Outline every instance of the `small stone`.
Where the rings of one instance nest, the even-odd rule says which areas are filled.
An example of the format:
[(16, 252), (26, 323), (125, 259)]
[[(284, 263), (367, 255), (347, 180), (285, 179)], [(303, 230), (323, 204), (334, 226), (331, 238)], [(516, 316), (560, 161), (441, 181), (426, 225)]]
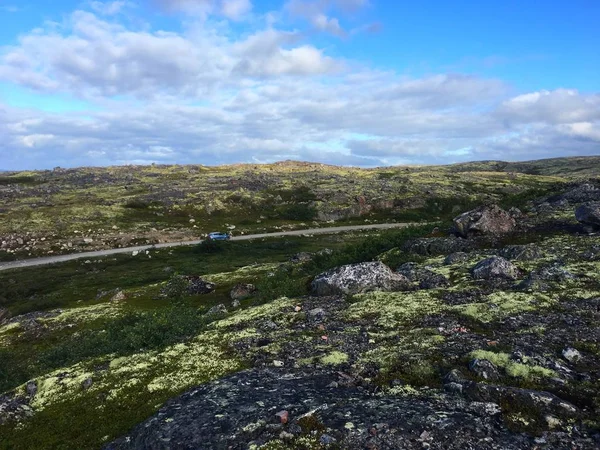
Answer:
[(38, 390), (37, 382), (35, 381), (28, 381), (26, 385), (26, 392), (30, 397), (34, 397), (36, 394)]
[(572, 363), (576, 362), (582, 357), (581, 353), (577, 350), (570, 347), (566, 348), (562, 351), (562, 353), (563, 357), (568, 361)]
[(87, 390), (92, 386), (93, 382), (92, 378), (86, 378), (82, 383), (82, 388), (85, 390)]
[(207, 313), (208, 316), (214, 316), (219, 315), (226, 314), (229, 312), (228, 311), (224, 304), (218, 304), (209, 309)]
[(282, 367), (284, 366), (284, 362), (280, 360), (274, 360), (273, 362), (273, 366), (278, 367)]
[(322, 338), (321, 339), (325, 341), (328, 341), (328, 336), (324, 335), (320, 337)]
[(545, 418), (544, 418), (549, 429), (554, 429), (558, 428), (562, 425), (562, 421), (559, 419), (555, 417), (550, 415), (546, 415)]
[(469, 365), (469, 369), (477, 375), (485, 380), (496, 380), (500, 377), (497, 369), (495, 365), (488, 360), (484, 359), (473, 359)]
[(295, 305), (295, 309), (294, 307), (295, 312), (300, 312), (302, 309), (302, 307), (298, 305), (296, 307)]
[(236, 299), (237, 300), (233, 300), (231, 304), (232, 308), (239, 308), (240, 306), (240, 301)]
[(289, 413), (287, 410), (283, 410), (276, 413), (275, 416), (280, 420), (281, 424), (285, 424), (288, 422), (289, 418)]
[(121, 290), (117, 290), (117, 292), (111, 297), (110, 302), (118, 302), (122, 301), (126, 299), (126, 297), (123, 291)]
[(336, 441), (337, 440), (333, 437), (327, 434), (324, 434), (320, 437), (319, 442), (320, 444), (325, 446), (334, 444)]

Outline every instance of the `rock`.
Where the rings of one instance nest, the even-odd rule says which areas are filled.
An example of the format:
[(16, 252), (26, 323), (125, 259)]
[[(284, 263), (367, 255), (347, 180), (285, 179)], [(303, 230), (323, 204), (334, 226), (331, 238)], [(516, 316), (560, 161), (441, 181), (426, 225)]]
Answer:
[(397, 291), (410, 289), (410, 282), (404, 276), (395, 273), (387, 266), (380, 262), (364, 262), (366, 263), (353, 264), (342, 266), (331, 270), (316, 276), (311, 285), (312, 294), (319, 296), (337, 295), (341, 294), (350, 295), (378, 290), (387, 291)]
[(463, 237), (469, 237), (477, 235), (498, 235), (512, 232), (516, 226), (516, 221), (508, 212), (495, 205), (490, 206), (483, 206), (471, 211), (465, 212), (454, 219), (454, 229), (457, 234)]
[(114, 303), (122, 301), (126, 299), (126, 295), (125, 294), (122, 290), (117, 290), (115, 294), (110, 298), (110, 302), (112, 302)]
[(232, 308), (237, 309), (235, 308), (239, 308), (241, 304), (239, 300), (235, 299), (237, 300), (233, 300), (231, 304)]
[(279, 360), (274, 360), (273, 362), (273, 366), (276, 367), (282, 367), (284, 366), (284, 362)]
[(499, 373), (497, 367), (492, 363), (488, 360), (484, 359), (473, 359), (469, 364), (469, 369), (474, 373), (481, 378), (485, 380), (497, 380), (499, 377)]
[(450, 265), (458, 263), (467, 261), (469, 259), (469, 255), (467, 253), (463, 252), (456, 252), (449, 254), (444, 260), (444, 265)]
[(92, 386), (93, 382), (92, 378), (86, 378), (82, 383), (82, 388), (85, 390), (87, 390)]
[(433, 237), (431, 238), (421, 238), (411, 239), (404, 243), (401, 248), (403, 252), (415, 254), (423, 256), (430, 256), (447, 254), (455, 252), (467, 252), (473, 250), (476, 246), (474, 241), (456, 237)]
[(38, 389), (37, 382), (35, 381), (28, 381), (26, 384), (26, 392), (29, 397), (34, 397), (37, 393)]
[(8, 310), (4, 308), (0, 308), (0, 324), (9, 319), (11, 316), (10, 312)]
[(568, 361), (572, 363), (574, 363), (578, 361), (581, 357), (581, 353), (577, 350), (570, 347), (566, 348), (562, 351), (562, 353), (563, 357)]
[(327, 434), (323, 434), (319, 439), (319, 440), (320, 445), (326, 446), (333, 445), (336, 441), (337, 440), (333, 437)]
[(544, 257), (544, 253), (535, 245), (511, 245), (504, 248), (499, 251), (499, 255), (504, 258), (509, 260), (528, 261), (539, 259)]
[(224, 304), (218, 304), (209, 309), (209, 311), (205, 314), (208, 316), (217, 316), (225, 314), (229, 313), (228, 312), (228, 311)]
[(506, 279), (515, 280), (518, 276), (518, 269), (509, 261), (501, 257), (494, 256), (483, 260), (476, 264), (471, 270), (472, 275), (474, 279), (485, 279), (489, 280), (494, 279)]
[(290, 262), (295, 263), (301, 263), (310, 261), (313, 257), (313, 254), (308, 252), (301, 252), (294, 255), (290, 258)]
[(562, 283), (570, 279), (576, 278), (572, 274), (557, 264), (547, 266), (543, 266), (531, 272), (522, 282), (518, 284), (517, 289), (527, 291), (547, 291), (551, 289), (551, 284), (548, 282)]
[(593, 185), (589, 183), (584, 183), (558, 196), (553, 197), (549, 199), (552, 203), (556, 203), (562, 201), (566, 201), (572, 203), (579, 203), (596, 201), (600, 201), (600, 189)]
[(204, 280), (198, 276), (187, 276), (186, 278), (188, 282), (188, 287), (187, 291), (189, 295), (200, 294), (207, 294), (213, 292), (216, 288), (215, 284)]
[(252, 284), (247, 284), (239, 283), (233, 287), (229, 294), (230, 298), (238, 301), (243, 300), (252, 296), (256, 291), (256, 287)]
[(281, 424), (285, 424), (288, 422), (289, 418), (289, 413), (287, 410), (284, 410), (277, 412), (275, 415), (280, 422)]
[(418, 264), (409, 262), (402, 265), (397, 269), (397, 273), (398, 273), (406, 277), (410, 282), (419, 282), (419, 289), (431, 289), (449, 286), (449, 281), (442, 275), (425, 268), (420, 267)]
[(575, 212), (575, 216), (577, 221), (585, 225), (590, 226), (597, 229), (600, 228), (600, 202), (589, 202), (578, 207)]

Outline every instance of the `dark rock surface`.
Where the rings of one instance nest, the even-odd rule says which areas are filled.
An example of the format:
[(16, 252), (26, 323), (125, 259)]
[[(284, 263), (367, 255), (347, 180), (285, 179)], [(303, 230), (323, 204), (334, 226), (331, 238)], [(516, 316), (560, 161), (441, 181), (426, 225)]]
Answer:
[(468, 252), (476, 248), (476, 244), (474, 241), (455, 237), (435, 237), (431, 238), (418, 238), (407, 241), (402, 247), (402, 251), (423, 256), (438, 255), (443, 255), (456, 252)]
[(395, 273), (387, 266), (380, 262), (364, 262), (366, 263), (352, 264), (336, 268), (316, 276), (311, 285), (312, 293), (319, 296), (324, 296), (340, 294), (344, 294), (349, 295), (377, 290), (390, 291), (396, 291), (410, 289), (410, 282), (403, 276)]
[(397, 268), (397, 273), (398, 273), (406, 277), (409, 281), (418, 283), (420, 289), (431, 289), (450, 286), (450, 284), (447, 278), (426, 268), (421, 267), (415, 263), (406, 263)]
[(229, 295), (232, 300), (242, 300), (251, 297), (256, 291), (256, 287), (252, 284), (239, 283), (232, 288)]
[[(167, 403), (156, 415), (136, 427), (127, 435), (105, 446), (105, 450), (144, 449), (244, 449), (278, 441), (278, 448), (308, 448), (300, 443), (311, 439), (316, 444), (337, 444), (331, 448), (358, 449), (525, 449), (534, 448), (536, 441), (534, 436), (510, 432), (504, 425), (498, 402), (504, 399), (525, 402), (542, 416), (552, 415), (558, 418), (576, 417), (576, 410), (572, 405), (546, 393), (466, 382), (467, 397), (477, 400), (467, 401), (451, 394), (432, 396), (424, 395), (418, 398), (383, 397), (356, 386), (339, 387), (340, 373), (314, 370), (310, 372), (298, 371), (251, 369), (193, 389)], [(563, 433), (546, 433), (542, 439), (550, 445), (544, 448), (595, 448), (593, 439), (574, 430), (569, 436)]]
[(590, 202), (582, 205), (576, 209), (575, 215), (577, 220), (581, 223), (592, 227), (598, 229), (600, 228), (600, 202)]

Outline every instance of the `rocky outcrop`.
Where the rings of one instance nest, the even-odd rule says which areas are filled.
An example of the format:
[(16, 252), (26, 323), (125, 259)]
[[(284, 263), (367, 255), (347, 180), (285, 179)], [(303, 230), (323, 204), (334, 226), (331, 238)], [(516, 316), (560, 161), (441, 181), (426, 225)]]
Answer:
[(387, 291), (395, 291), (406, 290), (410, 288), (410, 282), (404, 276), (395, 273), (387, 266), (380, 262), (367, 262), (363, 263), (347, 265), (336, 268), (316, 276), (311, 285), (312, 294), (319, 296), (335, 295), (338, 294), (350, 295), (378, 290)]
[(600, 189), (594, 185), (590, 183), (584, 183), (575, 187), (560, 195), (559, 195), (548, 200), (554, 203), (564, 201), (571, 203), (579, 203), (596, 201), (600, 201)]
[(514, 280), (518, 278), (518, 269), (509, 261), (501, 257), (494, 256), (483, 260), (476, 264), (471, 270), (472, 275), (474, 279), (484, 279), (488, 280), (497, 279), (505, 279)]
[(495, 205), (490, 206), (483, 206), (468, 212), (463, 213), (454, 219), (454, 231), (459, 235), (463, 237), (470, 237), (480, 235), (498, 235), (512, 232), (516, 226), (516, 222), (513, 216), (508, 212)]
[(511, 245), (504, 248), (499, 251), (499, 255), (504, 258), (510, 260), (525, 261), (529, 261), (538, 259), (544, 256), (543, 252), (535, 245)]
[(403, 252), (424, 256), (442, 255), (457, 252), (468, 252), (476, 248), (476, 244), (471, 240), (454, 237), (435, 237), (431, 238), (421, 238), (411, 239), (404, 243), (401, 249)]
[(402, 265), (397, 269), (397, 273), (406, 277), (409, 281), (418, 283), (420, 289), (431, 289), (449, 286), (449, 281), (442, 275), (434, 272), (426, 268), (421, 267), (415, 263), (410, 262)]
[(229, 294), (231, 300), (238, 301), (243, 300), (250, 297), (255, 293), (257, 289), (253, 284), (249, 284), (239, 283), (233, 287)]
[[(128, 434), (105, 446), (103, 450), (192, 448), (201, 449), (241, 449), (275, 442), (282, 448), (306, 448), (297, 440), (311, 437), (319, 448), (368, 449), (418, 449), (429, 448), (459, 450), (472, 448), (518, 450), (535, 447), (534, 436), (509, 431), (503, 423), (500, 401), (525, 402), (537, 415), (571, 418), (576, 415), (573, 406), (547, 393), (479, 384), (465, 385), (466, 394), (478, 399), (467, 403), (451, 395), (426, 397), (375, 396), (356, 386), (341, 387), (339, 373), (315, 370), (288, 372), (284, 369), (252, 369), (197, 387), (166, 403), (154, 416), (132, 429)], [(558, 435), (547, 437), (552, 440), (550, 448), (572, 448), (574, 439), (579, 443), (586, 442), (580, 436), (568, 434), (563, 439)]]
[(595, 229), (600, 229), (600, 202), (589, 202), (578, 207), (575, 212), (575, 216), (578, 221), (583, 224), (591, 227)]

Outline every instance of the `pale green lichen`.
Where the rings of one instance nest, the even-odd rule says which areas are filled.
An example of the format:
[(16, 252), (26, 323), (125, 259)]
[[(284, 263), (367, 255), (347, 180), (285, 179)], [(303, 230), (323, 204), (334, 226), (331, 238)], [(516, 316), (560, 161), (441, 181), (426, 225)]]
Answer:
[(558, 301), (558, 296), (555, 294), (531, 293), (498, 291), (488, 295), (485, 302), (477, 303), (471, 303), (452, 307), (452, 309), (468, 317), (483, 323), (487, 323), (521, 313), (540, 310), (554, 306)]
[(440, 312), (445, 307), (436, 296), (434, 291), (426, 290), (412, 292), (373, 292), (365, 294), (355, 295), (353, 298), (354, 303), (349, 307), (345, 315), (347, 320), (352, 321), (367, 318), (374, 318), (376, 323), (384, 328), (395, 328), (401, 325), (409, 323), (428, 314), (432, 314)]
[(270, 263), (268, 264), (261, 264), (242, 267), (234, 271), (203, 275), (204, 280), (218, 284), (228, 284), (241, 282), (260, 277), (266, 273), (275, 270), (280, 265), (276, 263)]
[(347, 362), (349, 358), (347, 354), (339, 351), (333, 351), (328, 354), (321, 357), (320, 362), (325, 365), (333, 365), (333, 366), (342, 364)]
[(499, 353), (483, 350), (476, 350), (469, 354), (469, 358), (487, 360), (495, 365), (504, 369), (509, 376), (518, 378), (529, 379), (552, 377), (557, 376), (556, 372), (547, 368), (533, 364), (529, 358), (525, 358), (525, 360), (528, 364), (519, 363), (512, 360), (509, 354), (505, 353)]

